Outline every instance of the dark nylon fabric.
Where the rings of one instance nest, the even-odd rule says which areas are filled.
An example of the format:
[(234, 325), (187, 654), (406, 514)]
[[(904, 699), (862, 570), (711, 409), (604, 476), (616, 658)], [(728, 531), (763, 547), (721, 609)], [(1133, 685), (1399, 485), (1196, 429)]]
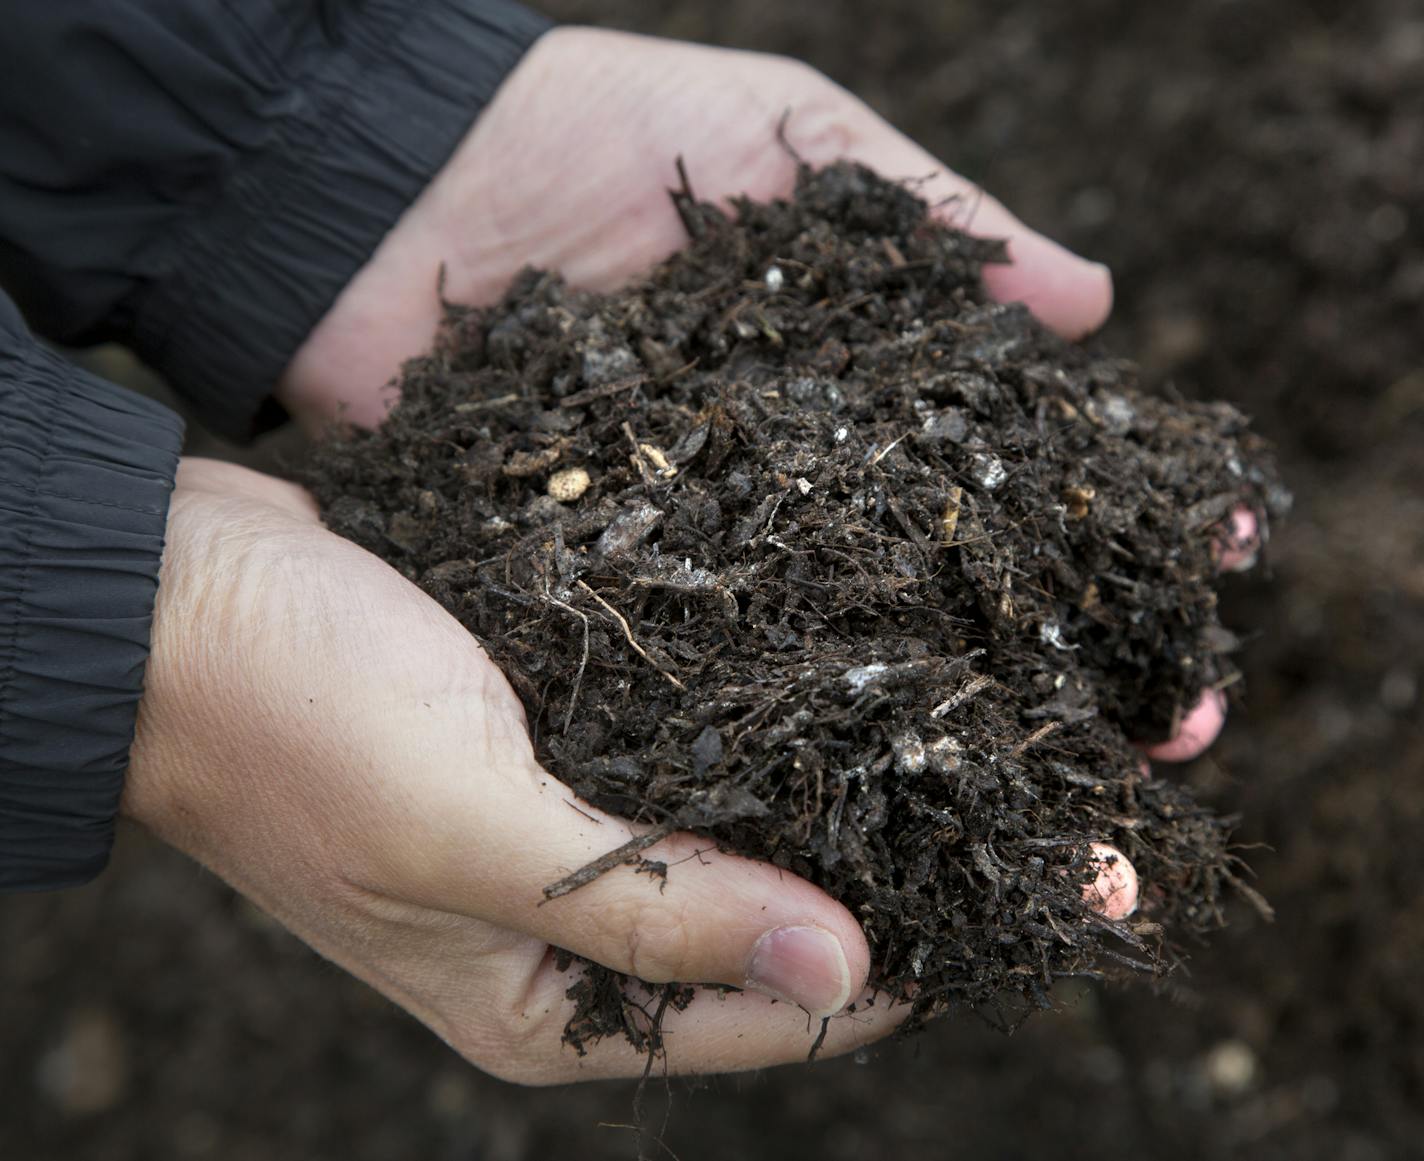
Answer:
[[(7, 5), (0, 34), (0, 280), (44, 336), (73, 344), (112, 339), (127, 343), (194, 401), (211, 427), (240, 440), (280, 416), (268, 393), (293, 353), (412, 200), (434, 176), (503, 79), (548, 23), (510, 0), (64, 0)], [(10, 301), (0, 294), (0, 890), (53, 888), (86, 882), (107, 860), (141, 689), (168, 502), (181, 442), (181, 423), (172, 412), (74, 368), (32, 340)]]
[(398, 217), (434, 175), (547, 21), (510, 0), (67, 0), (7, 5), (0, 50), (0, 278), (40, 334), (72, 344), (115, 338), (127, 343), (196, 403), (207, 425), (242, 440), (280, 418), (269, 392), (296, 349)]
[(71, 886), (91, 879), (107, 863), (142, 681), (169, 498), (182, 438), (182, 422), (170, 410), (77, 369), (31, 339), (12, 304), (0, 294), (0, 891)]

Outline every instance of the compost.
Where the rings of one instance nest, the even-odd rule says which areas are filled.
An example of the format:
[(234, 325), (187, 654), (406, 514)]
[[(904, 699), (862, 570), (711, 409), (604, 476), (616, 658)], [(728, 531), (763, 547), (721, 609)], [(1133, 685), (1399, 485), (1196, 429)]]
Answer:
[[(1231, 824), (1142, 766), (1139, 743), (1164, 739), (1199, 698), (1236, 687), (1235, 638), (1216, 615), (1223, 522), (1244, 505), (1264, 531), (1288, 503), (1263, 444), (1236, 409), (1144, 391), (1132, 364), (1058, 340), (1019, 306), (990, 302), (979, 281), (983, 264), (1007, 260), (1001, 243), (962, 234), (906, 187), (845, 163), (800, 175), (793, 199), (721, 209), (674, 190), (690, 245), (644, 280), (610, 296), (573, 290), (558, 275), (528, 270), (494, 308), (451, 306), (432, 352), (405, 365), (398, 404), (378, 432), (346, 432), (319, 447), (305, 475), (333, 529), (381, 556), (439, 601), (479, 639), (523, 699), (539, 759), (587, 801), (662, 831), (691, 828), (728, 850), (773, 862), (822, 885), (862, 919), (873, 953), (872, 985), (924, 1017), (965, 1005), (1013, 1021), (1065, 976), (1172, 971), (1183, 939), (1220, 924), (1225, 893), (1251, 890), (1227, 844)], [(576, 1047), (615, 1031), (656, 1047), (656, 1031), (623, 1017), (631, 992), (590, 964), (566, 1038)], [(1114, 922), (1092, 905), (1090, 843), (1107, 842), (1132, 861), (1145, 886), (1138, 913)], [(630, 849), (623, 860), (655, 875), (677, 874)], [(575, 890), (588, 873), (547, 889)]]

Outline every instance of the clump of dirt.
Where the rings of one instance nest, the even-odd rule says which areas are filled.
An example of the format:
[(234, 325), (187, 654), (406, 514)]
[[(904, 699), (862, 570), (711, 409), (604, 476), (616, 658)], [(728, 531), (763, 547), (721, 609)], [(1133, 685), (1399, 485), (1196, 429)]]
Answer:
[[(991, 303), (979, 275), (1004, 249), (937, 223), (914, 192), (852, 165), (802, 172), (792, 201), (737, 205), (735, 217), (675, 192), (692, 244), (643, 281), (609, 297), (572, 290), (556, 275), (527, 271), (493, 309), (450, 308), (433, 352), (406, 365), (399, 404), (378, 433), (347, 433), (319, 449), (307, 476), (331, 527), (380, 555), (442, 603), (479, 638), (523, 699), (540, 760), (588, 801), (658, 829), (694, 828), (737, 853), (769, 860), (821, 884), (861, 918), (873, 952), (873, 985), (914, 1004), (917, 1020), (960, 1004), (1010, 1012), (1043, 1003), (1054, 979), (1123, 968), (1154, 974), (1172, 969), (1184, 938), (1220, 924), (1222, 898), (1244, 871), (1227, 847), (1230, 821), (1209, 813), (1169, 780), (1144, 775), (1135, 742), (1164, 738), (1205, 689), (1233, 686), (1235, 637), (1217, 620), (1213, 531), (1238, 504), (1252, 508), (1263, 530), (1287, 503), (1263, 444), (1237, 410), (1144, 394), (1132, 365), (1055, 339), (1020, 306)], [(1147, 884), (1138, 914), (1114, 923), (1084, 902), (1091, 841), (1111, 842)], [(590, 964), (570, 1042), (626, 1030), (623, 981)], [(549, 890), (569, 891), (593, 873), (642, 857), (632, 848)]]

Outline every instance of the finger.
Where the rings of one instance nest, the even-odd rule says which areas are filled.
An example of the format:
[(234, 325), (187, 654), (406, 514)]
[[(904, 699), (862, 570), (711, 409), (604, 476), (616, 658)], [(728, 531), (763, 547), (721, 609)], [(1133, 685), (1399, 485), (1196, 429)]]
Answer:
[(814, 122), (807, 125), (803, 151), (794, 117), (787, 126), (787, 137), (809, 163), (820, 166), (846, 156), (888, 177), (911, 181), (924, 199), (939, 206), (938, 215), (953, 225), (979, 236), (1005, 239), (1011, 264), (986, 266), (983, 279), (990, 294), (1001, 302), (1023, 302), (1042, 322), (1068, 339), (1078, 339), (1099, 329), (1110, 315), (1113, 299), (1112, 279), (1107, 267), (1081, 257), (1026, 226), (1000, 202), (954, 172), (878, 116), (857, 103), (857, 112), (849, 117), (850, 145), (833, 135), (816, 134)]
[(1145, 752), (1151, 760), (1167, 762), (1187, 762), (1205, 752), (1216, 739), (1224, 726), (1226, 714), (1226, 698), (1219, 690), (1207, 689), (1193, 708), (1183, 715), (1171, 738), (1164, 742), (1145, 747)]
[[(590, 1079), (643, 1075), (648, 1056), (617, 1031), (595, 1041), (591, 1036), (578, 1052), (563, 1039), (572, 1019), (586, 1014), (569, 992), (584, 980), (587, 964), (559, 968), (556, 950), (540, 940), (460, 914), (420, 906), (380, 893), (355, 889), (349, 883), (340, 891), (338, 912), (354, 903), (367, 938), (353, 956), (349, 939), (326, 939), (320, 930), (302, 930), (308, 942), (410, 1011), (472, 1062), (502, 1078), (521, 1084), (548, 1084)], [(698, 1074), (741, 1071), (806, 1060), (821, 1033), (821, 1017), (794, 1003), (747, 991), (727, 994), (702, 989), (683, 1012), (669, 1005), (661, 1017), (662, 1052), (655, 1062), (655, 1074)], [(909, 1016), (910, 1006), (861, 989), (849, 1009), (830, 1017), (818, 1056), (835, 1056), (888, 1035)], [(657, 996), (637, 982), (628, 982), (622, 994), (628, 1000), (623, 1015), (637, 1031), (647, 1034), (659, 1005)]]
[[(610, 1001), (622, 1004), (612, 1032), (600, 1039), (587, 1033), (578, 1050), (565, 1041), (565, 1031), (590, 1014), (570, 992), (585, 982), (588, 965), (579, 962), (560, 969), (557, 950), (540, 941), (468, 917), (429, 909), (345, 885), (316, 916), (293, 915), (282, 898), (264, 900), (262, 904), (326, 957), (355, 974), (423, 1022), (469, 1061), (501, 1078), (526, 1085), (641, 1075), (648, 1064), (647, 1053), (624, 1038), (623, 1023), (647, 1036), (661, 1002), (657, 993), (633, 980), (619, 992), (594, 996), (595, 1010)], [(732, 1072), (806, 1060), (820, 1033), (821, 1021), (794, 1005), (750, 992), (730, 993), (703, 988), (684, 1012), (668, 1004), (661, 1022), (662, 1049), (654, 1063), (654, 1075)], [(818, 1057), (845, 1053), (888, 1034), (909, 1016), (910, 1006), (867, 991), (858, 996), (851, 1010), (830, 1018)]]
[[(671, 835), (572, 890), (548, 899), (544, 890), (637, 836), (628, 823), (582, 802), (529, 758), (522, 772), (504, 756), (499, 772), (475, 780), (432, 776), (428, 787), (407, 786), (417, 800), (440, 803), (437, 811), (411, 823), (420, 828), (421, 842), (401, 845), (399, 887), (413, 902), (478, 918), (572, 951), (625, 974), (652, 982), (718, 983), (757, 990), (820, 1014), (838, 1011), (866, 984), (870, 953), (855, 917), (823, 891), (782, 868), (717, 851), (710, 840), (685, 833)], [(498, 749), (504, 755), (518, 752), (507, 736)], [(446, 755), (462, 748), (447, 742)]]
[[(865, 984), (870, 956), (859, 925), (846, 909), (816, 887), (781, 868), (720, 852), (708, 840), (689, 834), (674, 834), (643, 853), (642, 858), (666, 867), (666, 878), (644, 872), (649, 865), (620, 866), (561, 898), (543, 900), (541, 889), (605, 851), (610, 836), (619, 842), (626, 830), (619, 821), (606, 815), (599, 833), (586, 823), (550, 835), (520, 863), (525, 885), (500, 912), (498, 921), (649, 982), (714, 982), (749, 988), (799, 1006), (817, 1016), (840, 1011)], [(561, 787), (551, 792), (553, 799), (567, 792)], [(576, 823), (584, 821), (564, 807)]]
[[(729, 1073), (806, 1061), (821, 1034), (822, 1020), (792, 1005), (750, 992), (722, 994), (704, 990), (681, 1012), (669, 1005), (663, 1012), (660, 1034), (663, 1053), (654, 1062), (653, 1075), (680, 1075)], [(556, 1083), (643, 1075), (648, 1057), (621, 1035), (609, 1036), (587, 1047), (582, 1057), (562, 1044), (562, 1034), (574, 1007), (565, 997), (578, 968), (567, 974), (558, 971), (546, 966), (528, 992), (529, 1002), (521, 1017), (528, 1036), (548, 1049), (531, 1053), (533, 1077), (525, 1076), (524, 1083)], [(910, 1015), (909, 1004), (892, 1004), (886, 996), (867, 993), (858, 996), (854, 1009), (829, 1018), (823, 1042), (816, 1049), (817, 1059), (842, 1055), (889, 1035)], [(644, 1010), (632, 1010), (632, 1020), (646, 1032), (659, 1004), (635, 987), (630, 994)]]
[(1258, 520), (1250, 508), (1240, 504), (1215, 531), (1212, 542), (1213, 555), (1221, 572), (1243, 572), (1253, 567), (1257, 562), (1261, 546), (1261, 538)]
[(1119, 921), (1128, 918), (1137, 908), (1139, 892), (1138, 875), (1132, 863), (1116, 848), (1104, 842), (1092, 842), (1090, 846), (1089, 862), (1097, 871), (1095, 879), (1083, 886), (1083, 899), (1092, 909), (1110, 920)]

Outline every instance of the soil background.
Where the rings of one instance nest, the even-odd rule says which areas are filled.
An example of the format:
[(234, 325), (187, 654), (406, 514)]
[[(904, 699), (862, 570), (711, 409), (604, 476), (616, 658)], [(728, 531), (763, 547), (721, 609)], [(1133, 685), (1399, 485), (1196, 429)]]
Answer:
[[(1186, 0), (1182, 3), (913, 0), (553, 0), (541, 6), (553, 16), (799, 55), (816, 64), (1047, 233), (1114, 267), (1118, 304), (1107, 342), (1189, 395), (1239, 404), (1278, 445), (1297, 513), (1272, 541), (1266, 573), (1231, 587), (1225, 621), (1257, 636), (1243, 657), (1249, 691), (1219, 746), (1180, 776), (1208, 801), (1245, 818), (1239, 836), (1279, 917), (1268, 926), (1243, 906), (1167, 992), (1082, 988), (1064, 994), (1066, 1008), (1007, 1038), (966, 1016), (856, 1059), (672, 1086), (666, 1145), (680, 1158), (1232, 1158), (1355, 1161), (1424, 1157), (1424, 719), (1418, 682), (1424, 675), (1424, 16), (1417, 0)], [(109, 875), (78, 893), (0, 900), (0, 1159), (22, 1161), (137, 1161), (150, 1158), (485, 1161), (632, 1157), (631, 1084), (521, 1091), (481, 1076), (385, 1001), (322, 961), (188, 861), (130, 832)], [(295, 454), (288, 435), (244, 457), (258, 465)], [(104, 354), (99, 369), (134, 378), (120, 357)]]

